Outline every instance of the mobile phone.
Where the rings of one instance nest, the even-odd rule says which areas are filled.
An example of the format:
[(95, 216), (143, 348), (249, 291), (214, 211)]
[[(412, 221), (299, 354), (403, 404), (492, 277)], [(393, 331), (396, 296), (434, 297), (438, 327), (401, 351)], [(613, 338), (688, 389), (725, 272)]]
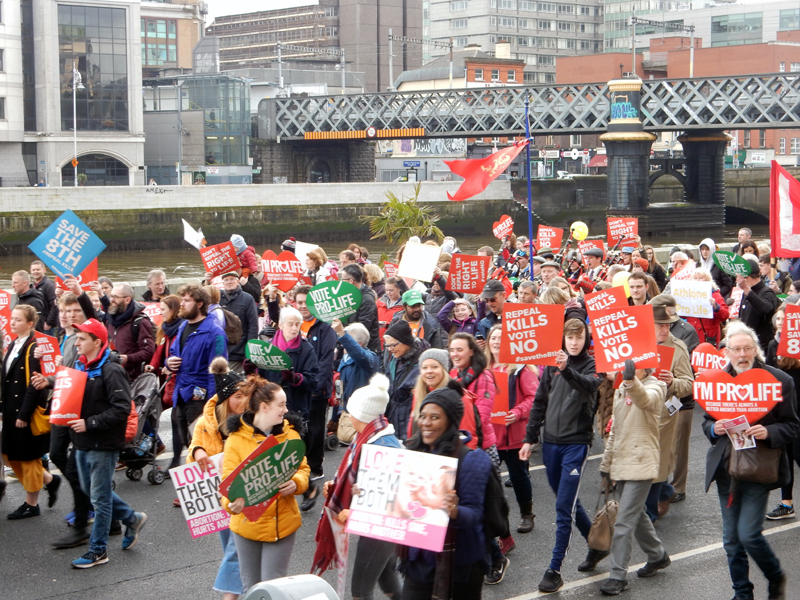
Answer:
[(483, 334), (478, 333), (475, 335), (475, 339), (478, 340), (483, 340), (485, 339)]

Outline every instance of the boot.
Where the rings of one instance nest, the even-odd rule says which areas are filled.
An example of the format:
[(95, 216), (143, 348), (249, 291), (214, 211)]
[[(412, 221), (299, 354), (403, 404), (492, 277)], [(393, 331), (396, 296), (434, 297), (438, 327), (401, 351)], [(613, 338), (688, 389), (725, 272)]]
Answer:
[(532, 501), (521, 507), (521, 519), (517, 529), (517, 533), (530, 533), (534, 528), (534, 522), (535, 516), (532, 509)]
[(67, 549), (76, 547), (80, 545), (88, 543), (90, 539), (91, 530), (87, 528), (81, 528), (79, 529), (74, 529), (64, 537), (52, 542), (53, 546), (58, 549)]

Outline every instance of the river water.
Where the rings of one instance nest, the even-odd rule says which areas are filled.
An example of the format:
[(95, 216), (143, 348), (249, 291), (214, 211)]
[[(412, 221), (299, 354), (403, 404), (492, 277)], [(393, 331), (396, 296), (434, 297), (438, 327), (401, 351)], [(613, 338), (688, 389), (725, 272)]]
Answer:
[[(179, 249), (125, 252), (105, 251), (99, 258), (99, 272), (113, 281), (143, 281), (150, 270), (154, 268), (162, 268), (167, 274), (168, 281), (172, 278), (203, 278), (204, 269), (197, 251), (187, 244), (186, 248)], [(18, 270), (28, 270), (35, 255), (27, 254), (0, 257), (0, 288), (9, 289), (11, 274)], [(462, 252), (473, 255), (478, 248), (487, 245), (497, 248), (500, 243), (493, 236), (461, 237), (457, 239)], [(658, 245), (672, 246), (677, 243), (690, 243), (697, 244), (704, 236), (694, 231), (658, 238)], [(371, 257), (377, 259), (383, 251), (390, 255), (395, 251), (396, 246), (386, 244), (383, 240), (352, 240), (369, 249)], [(336, 260), (340, 251), (345, 249), (348, 244), (338, 243), (327, 243), (312, 239), (302, 239), (308, 243), (318, 243), (323, 247), (330, 258)], [(737, 233), (740, 226), (725, 227), (723, 239), (714, 238), (716, 242), (736, 242)], [(751, 226), (756, 240), (766, 239), (769, 234), (767, 226)], [(260, 255), (266, 248), (257, 247), (256, 251)], [(278, 253), (280, 248), (271, 248)]]

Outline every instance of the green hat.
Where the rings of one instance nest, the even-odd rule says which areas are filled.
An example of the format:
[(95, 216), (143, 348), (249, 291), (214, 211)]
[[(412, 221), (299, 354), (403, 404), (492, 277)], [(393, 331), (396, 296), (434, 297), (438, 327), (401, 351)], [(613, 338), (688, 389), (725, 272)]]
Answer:
[(403, 304), (411, 306), (420, 304), (424, 304), (424, 301), (422, 295), (418, 290), (410, 289), (403, 294), (401, 300)]

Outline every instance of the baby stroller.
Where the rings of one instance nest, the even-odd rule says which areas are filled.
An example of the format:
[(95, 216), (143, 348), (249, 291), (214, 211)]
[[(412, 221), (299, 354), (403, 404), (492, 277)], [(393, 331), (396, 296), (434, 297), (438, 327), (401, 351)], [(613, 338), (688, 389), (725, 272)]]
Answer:
[(326, 433), (325, 448), (330, 451), (336, 450), (339, 446), (339, 439), (335, 431), (331, 430), (331, 425), (339, 421), (334, 421), (334, 417), (341, 402), (343, 388), (339, 373), (337, 371), (334, 375), (334, 384), (331, 396), (328, 400), (328, 408), (326, 414), (328, 427)]
[(143, 373), (133, 382), (131, 390), (138, 417), (138, 426), (136, 435), (125, 447), (120, 454), (120, 460), (126, 464), (126, 477), (133, 481), (140, 481), (145, 467), (152, 466), (146, 477), (151, 484), (160, 485), (165, 481), (165, 473), (156, 465), (157, 447), (156, 442), (160, 416), (162, 411), (161, 396), (161, 387), (157, 376), (152, 373)]

